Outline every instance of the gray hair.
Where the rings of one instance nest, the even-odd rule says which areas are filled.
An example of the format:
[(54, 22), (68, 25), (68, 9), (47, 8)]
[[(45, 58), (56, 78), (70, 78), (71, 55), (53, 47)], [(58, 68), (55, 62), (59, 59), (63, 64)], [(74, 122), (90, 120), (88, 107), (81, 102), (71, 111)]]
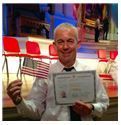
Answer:
[(54, 31), (54, 38), (55, 40), (55, 35), (58, 29), (68, 28), (73, 29), (75, 33), (75, 37), (78, 42), (78, 31), (76, 27), (69, 23), (62, 23), (56, 27)]

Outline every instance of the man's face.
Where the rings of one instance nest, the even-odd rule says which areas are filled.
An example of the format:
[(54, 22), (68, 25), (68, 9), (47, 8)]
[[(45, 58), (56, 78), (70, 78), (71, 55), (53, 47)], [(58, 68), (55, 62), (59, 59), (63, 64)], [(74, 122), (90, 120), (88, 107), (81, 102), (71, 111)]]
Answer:
[(76, 38), (75, 33), (73, 29), (69, 29), (66, 28), (62, 29), (58, 29), (55, 35), (55, 41), (54, 43), (56, 47), (58, 54), (60, 62), (65, 66), (68, 67), (72, 66), (74, 64), (76, 57), (76, 52), (78, 45), (77, 39)]

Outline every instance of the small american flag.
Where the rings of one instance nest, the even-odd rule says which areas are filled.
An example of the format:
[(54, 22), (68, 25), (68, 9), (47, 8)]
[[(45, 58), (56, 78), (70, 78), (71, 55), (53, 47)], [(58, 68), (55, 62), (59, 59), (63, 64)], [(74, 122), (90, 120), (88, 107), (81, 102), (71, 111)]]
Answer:
[(34, 60), (29, 58), (25, 58), (24, 61), (21, 71), (22, 74), (24, 74), (36, 77), (48, 79), (47, 78), (48, 75), (49, 69), (50, 64), (47, 63), (40, 60)]

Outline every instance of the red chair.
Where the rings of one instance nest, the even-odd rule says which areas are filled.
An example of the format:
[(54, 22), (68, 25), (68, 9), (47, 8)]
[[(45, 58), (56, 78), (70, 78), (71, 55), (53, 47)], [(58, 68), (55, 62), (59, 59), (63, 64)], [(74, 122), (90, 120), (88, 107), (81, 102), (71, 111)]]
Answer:
[[(7, 78), (7, 85), (9, 82), (9, 75), (8, 62), (7, 57), (20, 57), (21, 55), (20, 54), (20, 50), (19, 45), (17, 39), (14, 38), (9, 36), (4, 36), (3, 39), (3, 46), (4, 50), (3, 54), (2, 54), (5, 58), (2, 69), (3, 70), (6, 63)], [(21, 65), (21, 59), (19, 58), (20, 59), (19, 64), (19, 69)]]
[(106, 50), (102, 49), (99, 49), (97, 53), (98, 55), (99, 62), (107, 62), (108, 61), (107, 57), (107, 53)]
[[(107, 68), (108, 59), (107, 58), (107, 54), (106, 50), (102, 49), (99, 49), (97, 53), (98, 55), (98, 61), (99, 59), (98, 67), (96, 68), (101, 68), (102, 64), (104, 67), (105, 65), (104, 71), (106, 67)], [(112, 80), (112, 78), (110, 74), (106, 73), (102, 72), (104, 73), (99, 73), (99, 76), (104, 80)], [(101, 65), (99, 65), (100, 63)]]
[(55, 44), (50, 44), (49, 47), (49, 52), (50, 60), (57, 60), (58, 58), (58, 54), (56, 49), (54, 45)]
[[(112, 76), (109, 74), (110, 66), (111, 64), (109, 59), (109, 61), (107, 65), (107, 69), (109, 66), (109, 70), (108, 68), (107, 71), (108, 69), (107, 74), (99, 74), (100, 77), (105, 80), (113, 80)], [(111, 60), (115, 60), (116, 56), (118, 55), (118, 51), (116, 50), (112, 50), (114, 51), (110, 51), (110, 58)]]
[(118, 55), (118, 51), (117, 50), (114, 50), (110, 51), (110, 59), (115, 60), (116, 56)]
[[(38, 43), (33, 41), (27, 41), (26, 44), (26, 53), (25, 57), (26, 57), (24, 60), (23, 67), (26, 61), (26, 58), (32, 58), (31, 60), (32, 62), (32, 67), (34, 70), (34, 68), (36, 61), (37, 60), (33, 60), (33, 58), (37, 59), (49, 59), (49, 56), (45, 55), (42, 55), (41, 52), (40, 47)], [(25, 74), (22, 70), (21, 74)], [(28, 61), (28, 63), (29, 63), (29, 62)], [(33, 73), (34, 73), (34, 72), (33, 71)]]
[(49, 56), (45, 55), (42, 55), (41, 52), (39, 44), (36, 42), (31, 41), (27, 41), (26, 44), (26, 51), (27, 57), (34, 58), (45, 59), (49, 59)]

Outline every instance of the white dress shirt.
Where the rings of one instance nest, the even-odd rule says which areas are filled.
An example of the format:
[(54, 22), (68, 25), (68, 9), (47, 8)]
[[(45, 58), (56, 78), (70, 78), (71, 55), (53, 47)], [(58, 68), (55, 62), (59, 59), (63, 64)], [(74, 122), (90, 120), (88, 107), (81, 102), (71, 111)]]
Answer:
[[(69, 106), (60, 105), (56, 105), (55, 100), (53, 84), (52, 80), (53, 78), (53, 73), (62, 72), (64, 67), (58, 60), (56, 63), (51, 65), (48, 77), (48, 79), (44, 79), (36, 78), (35, 83), (34, 81), (32, 89), (27, 99), (23, 99), (20, 104), (17, 105), (17, 107), (18, 113), (19, 113), (23, 116), (28, 117), (34, 120), (51, 121), (69, 121), (70, 119), (70, 111), (68, 107)], [(94, 107), (94, 111), (88, 116), (84, 117), (81, 117), (81, 120), (87, 121), (88, 120), (93, 120), (92, 117), (93, 116), (101, 116), (104, 111), (106, 111), (107, 108), (109, 104), (109, 99), (102, 83), (98, 82), (100, 81), (98, 77), (97, 76), (96, 87), (96, 103), (93, 103)], [(76, 71), (78, 71), (91, 70), (91, 69), (83, 64), (81, 64), (77, 59), (74, 65), (73, 65)]]

